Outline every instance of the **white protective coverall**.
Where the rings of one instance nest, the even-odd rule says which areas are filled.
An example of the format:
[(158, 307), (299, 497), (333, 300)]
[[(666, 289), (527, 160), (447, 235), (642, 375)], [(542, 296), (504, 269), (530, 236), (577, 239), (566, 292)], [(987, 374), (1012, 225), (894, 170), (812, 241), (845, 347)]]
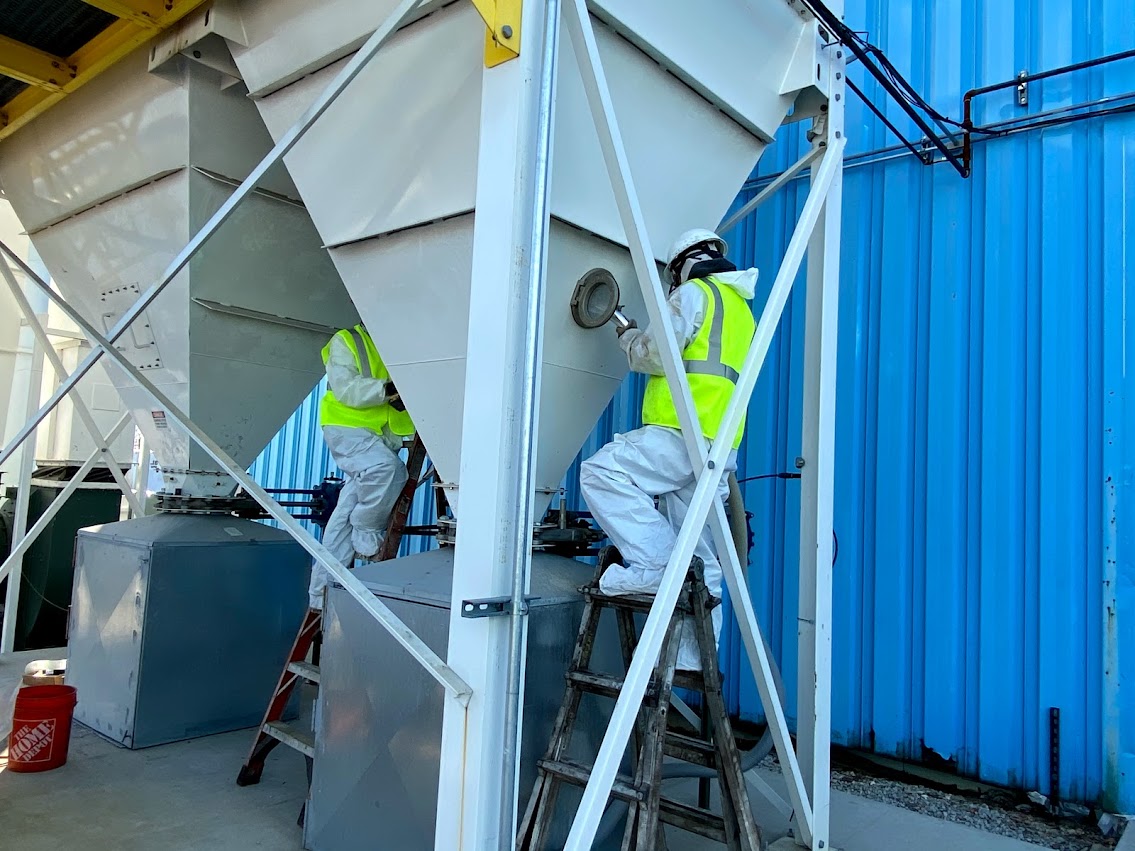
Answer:
[[(650, 424), (626, 434), (616, 434), (613, 440), (581, 465), (580, 485), (583, 498), (598, 523), (624, 558), (624, 566), (613, 565), (601, 576), (600, 587), (607, 594), (656, 592), (696, 486), (695, 474), (680, 430)], [(679, 351), (686, 349), (699, 331), (709, 303), (703, 290), (691, 282), (675, 288), (668, 301)], [(651, 329), (630, 328), (619, 339), (633, 371), (653, 375), (664, 375), (659, 349)], [(715, 597), (721, 598), (722, 571), (709, 530), (703, 529), (694, 553), (704, 561), (706, 585)], [(758, 273), (756, 269), (731, 272), (713, 272), (713, 279), (734, 289), (748, 301), (754, 296)], [(683, 671), (701, 668), (691, 628), (684, 628), (678, 664)], [(722, 617), (720, 605), (713, 610), (715, 633), (719, 637)], [(736, 470), (737, 451), (730, 451), (725, 473)], [(728, 484), (724, 475), (718, 492), (722, 501), (728, 497)]]
[[(402, 438), (385, 427), (381, 436), (369, 429), (338, 426), (323, 426), (323, 434), (326, 445), (345, 479), (338, 503), (323, 533), (322, 542), (344, 566), (353, 567), (356, 552), (365, 558), (375, 555), (380, 547), (393, 507), (408, 478), (406, 467), (397, 454), (402, 445)], [(360, 375), (354, 353), (337, 334), (331, 341), (326, 370), (329, 386), (336, 399), (350, 407), (366, 408), (379, 406), (387, 402), (386, 381)], [(327, 583), (327, 572), (316, 563), (313, 567), (309, 588), (310, 606), (322, 609), (324, 589)]]

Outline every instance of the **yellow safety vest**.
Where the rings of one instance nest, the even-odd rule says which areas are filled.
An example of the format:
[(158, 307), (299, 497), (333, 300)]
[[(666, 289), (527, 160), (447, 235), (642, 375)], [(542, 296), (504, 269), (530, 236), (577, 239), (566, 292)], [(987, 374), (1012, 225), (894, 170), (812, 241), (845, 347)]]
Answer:
[[(698, 333), (683, 352), (683, 360), (696, 410), (704, 436), (712, 440), (716, 437), (755, 332), (755, 323), (750, 307), (744, 298), (732, 288), (719, 283), (711, 276), (705, 279), (694, 279), (689, 282), (699, 287), (707, 295), (707, 310)], [(664, 376), (651, 376), (647, 383), (642, 412), (643, 423), (680, 429), (676, 407)], [(743, 419), (733, 441), (733, 448), (739, 447), (745, 428)]]
[[(321, 401), (320, 410), (320, 426), (338, 426), (370, 429), (380, 435), (384, 426), (388, 426), (393, 434), (401, 436), (414, 435), (415, 429), (408, 412), (395, 410), (389, 403), (367, 408), (354, 408), (339, 401), (329, 386)], [(364, 378), (372, 378), (382, 381), (389, 380), (390, 375), (382, 361), (371, 337), (361, 323), (353, 328), (340, 330), (335, 336), (340, 337), (354, 355), (357, 369)], [(329, 361), (331, 340), (321, 349), (324, 365)]]

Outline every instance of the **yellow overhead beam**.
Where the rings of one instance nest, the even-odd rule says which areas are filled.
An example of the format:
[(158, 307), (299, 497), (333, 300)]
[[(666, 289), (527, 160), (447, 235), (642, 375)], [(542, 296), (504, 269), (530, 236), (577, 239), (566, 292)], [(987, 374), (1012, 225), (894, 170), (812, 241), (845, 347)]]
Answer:
[(522, 0), (471, 0), (484, 21), (488, 30), (486, 35), (485, 56), (486, 67), (494, 67), (519, 56), (520, 48)]
[[(26, 89), (7, 103), (0, 106), (0, 140), (7, 137), (70, 94), (153, 38), (156, 33), (171, 26), (209, 0), (176, 0), (169, 11), (156, 21), (156, 26), (125, 19), (116, 22), (64, 60), (67, 66), (74, 70), (74, 74), (57, 89), (33, 87)], [(141, 6), (146, 0), (93, 0), (90, 5), (118, 5)]]
[(121, 19), (128, 20), (155, 29), (159, 28), (159, 22), (165, 14), (172, 10), (175, 4), (172, 0), (80, 0), (85, 4), (99, 9)]
[(63, 58), (39, 50), (28, 45), (0, 35), (0, 74), (23, 81), (35, 87), (52, 91), (61, 91), (64, 85), (75, 77), (76, 69)]

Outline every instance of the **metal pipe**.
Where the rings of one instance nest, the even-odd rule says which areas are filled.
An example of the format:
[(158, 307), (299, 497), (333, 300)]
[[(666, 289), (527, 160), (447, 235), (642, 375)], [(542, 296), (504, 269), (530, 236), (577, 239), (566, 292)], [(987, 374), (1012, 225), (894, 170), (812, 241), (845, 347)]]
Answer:
[(28, 268), (24, 267), (29, 278), (77, 324), (152, 399), (165, 411), (169, 419), (182, 428), (294, 539), (355, 598), (370, 615), (438, 682), (463, 706), (467, 706), (472, 693), (470, 686), (384, 604), (348, 568), (344, 567), (324, 545), (317, 540), (251, 478), (245, 470), (140, 370), (45, 281)]
[(536, 133), (533, 191), (533, 213), (531, 220), (527, 316), (525, 331), (519, 429), (521, 452), (516, 484), (521, 488), (517, 502), (522, 508), (513, 530), (514, 538), (512, 546), (513, 570), (509, 606), (509, 645), (501, 802), (500, 849), (510, 851), (515, 844), (521, 749), (522, 698), (524, 681), (527, 631), (527, 605), (525, 600), (530, 583), (537, 449), (536, 437), (549, 237), (552, 148), (559, 39), (560, 0), (547, 0), (545, 7)]
[[(173, 260), (158, 281), (144, 292), (107, 334), (108, 345), (112, 346), (128, 329), (133, 322), (189, 263), (208, 239), (225, 223), (242, 201), (250, 195), (269, 170), (287, 154), (359, 74), (411, 10), (418, 5), (419, 0), (402, 0), (392, 13), (364, 44), (296, 123), (284, 135)], [(0, 464), (4, 463), (63, 398), (108, 350), (101, 346), (94, 349), (78, 366), (0, 454)], [(8, 252), (26, 272), (23, 262)]]
[(965, 131), (963, 142), (963, 158), (967, 171), (971, 170), (973, 149), (972, 134), (976, 131), (972, 119), (972, 103), (976, 97), (1025, 84), (1079, 71), (1135, 57), (1134, 49), (1031, 74), (1023, 74), (1008, 80), (969, 90), (963, 96), (963, 119), (962, 124)]

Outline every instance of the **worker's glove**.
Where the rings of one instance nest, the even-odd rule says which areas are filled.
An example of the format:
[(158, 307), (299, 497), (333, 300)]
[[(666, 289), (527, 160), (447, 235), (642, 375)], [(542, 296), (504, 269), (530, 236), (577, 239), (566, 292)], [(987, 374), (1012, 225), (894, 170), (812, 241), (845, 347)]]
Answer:
[(617, 337), (622, 338), (625, 333), (629, 330), (638, 328), (637, 321), (632, 318), (627, 325), (617, 325), (616, 328)]
[(387, 403), (397, 411), (402, 412), (406, 410), (404, 403), (401, 399), (394, 382), (388, 381), (386, 384), (386, 389)]

